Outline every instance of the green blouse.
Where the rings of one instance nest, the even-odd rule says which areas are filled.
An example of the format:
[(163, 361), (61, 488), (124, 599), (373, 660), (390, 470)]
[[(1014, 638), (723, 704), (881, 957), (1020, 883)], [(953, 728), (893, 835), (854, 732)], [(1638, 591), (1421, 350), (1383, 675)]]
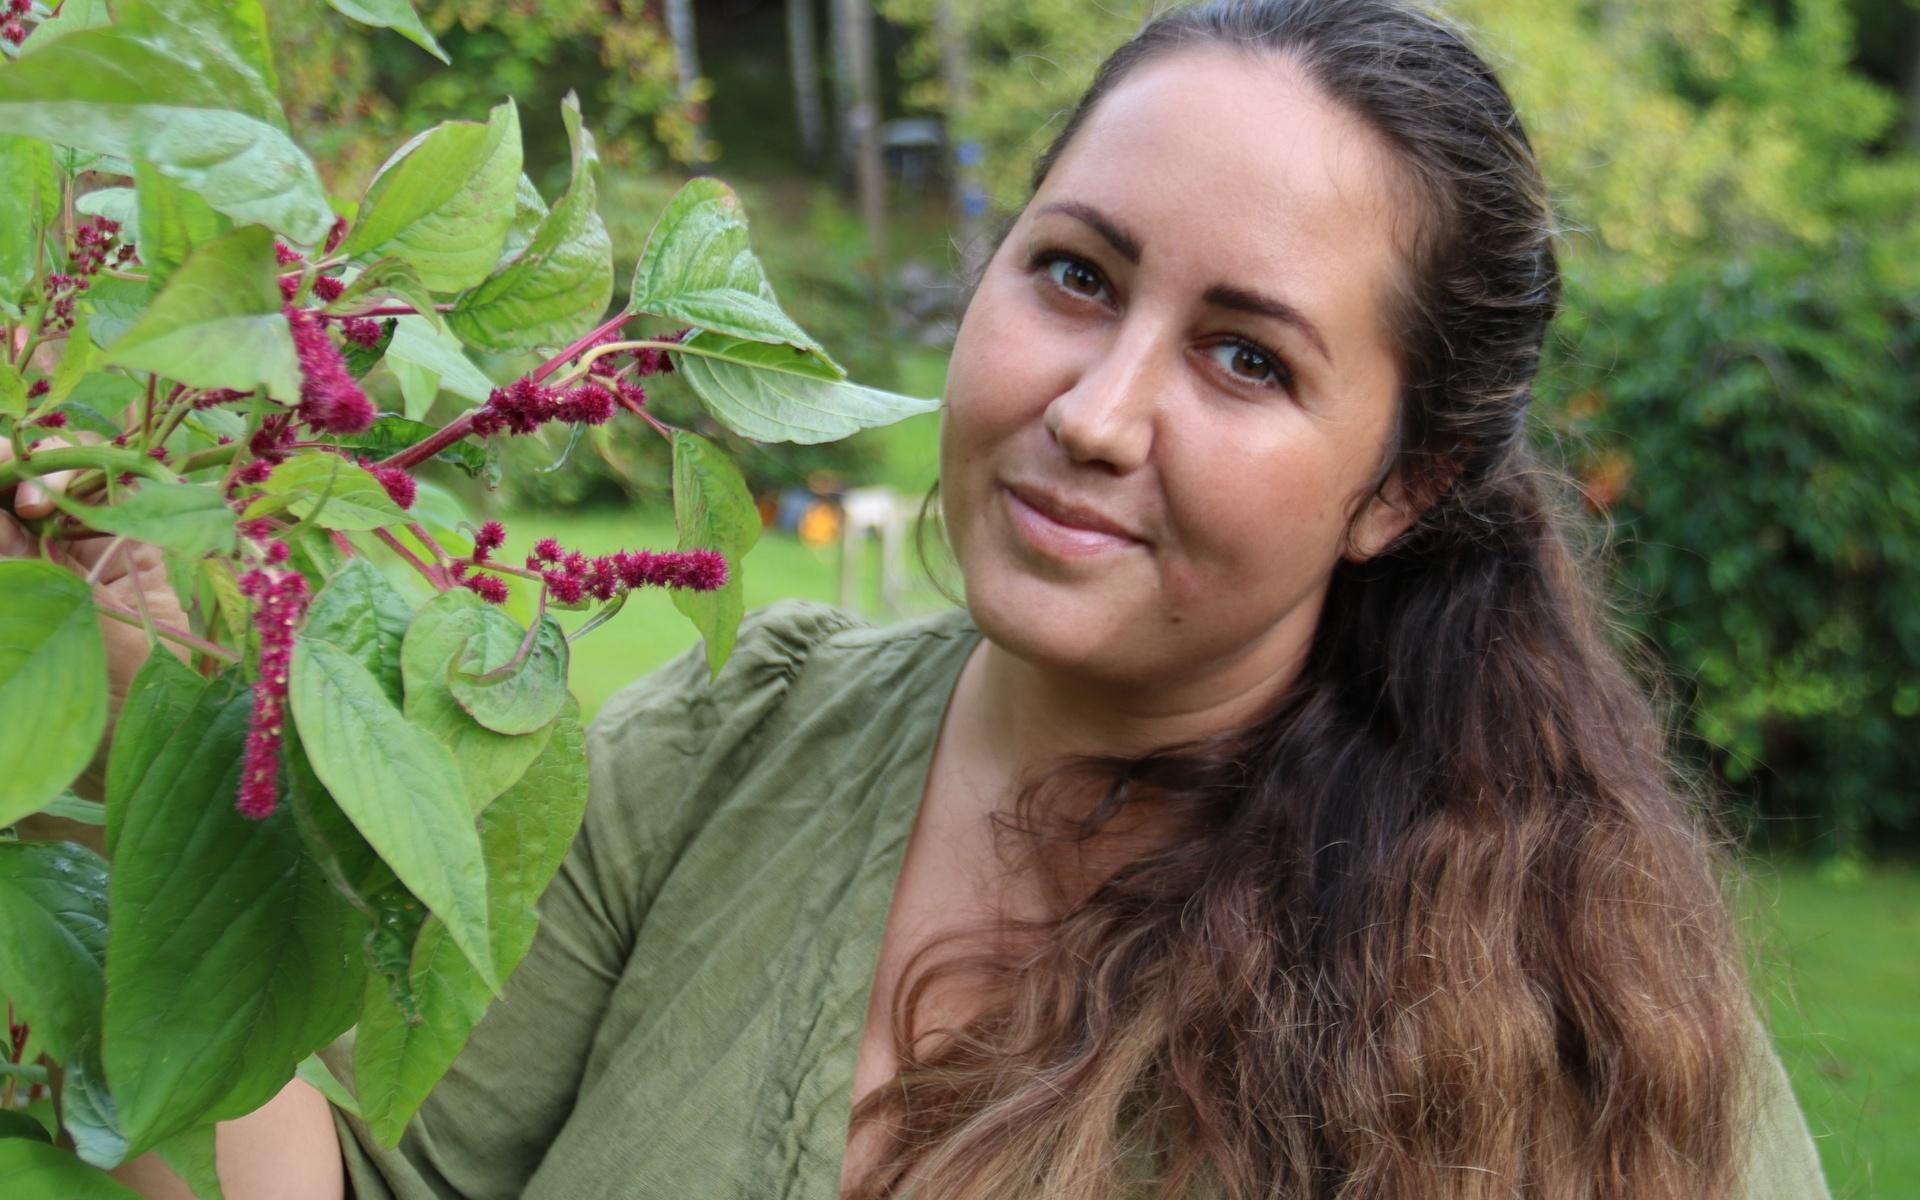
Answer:
[[(362, 1122), (335, 1111), (352, 1190), (362, 1200), (507, 1197), (547, 1200), (668, 1197), (677, 1200), (834, 1200), (846, 1141), (853, 1075), (881, 935), (948, 696), (979, 633), (962, 609), (881, 629), (815, 603), (783, 602), (748, 617), (731, 661), (711, 684), (698, 646), (612, 698), (589, 728), (590, 797), (582, 831), (540, 905), (543, 924), (530, 952), (395, 1149), (379, 1148)], [(1748, 1200), (1824, 1197), (1816, 1154), (1777, 1060), (1770, 1055)], [(322, 1054), (350, 1084), (351, 1033)]]

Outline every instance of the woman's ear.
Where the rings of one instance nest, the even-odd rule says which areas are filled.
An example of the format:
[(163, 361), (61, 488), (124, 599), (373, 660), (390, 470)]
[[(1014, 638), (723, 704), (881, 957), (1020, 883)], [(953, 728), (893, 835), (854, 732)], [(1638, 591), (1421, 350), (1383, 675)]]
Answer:
[(1451, 486), (1463, 466), (1458, 459), (1437, 460), (1415, 473), (1404, 459), (1395, 465), (1388, 477), (1369, 497), (1349, 527), (1346, 546), (1341, 557), (1351, 562), (1362, 563), (1378, 555), (1410, 528)]

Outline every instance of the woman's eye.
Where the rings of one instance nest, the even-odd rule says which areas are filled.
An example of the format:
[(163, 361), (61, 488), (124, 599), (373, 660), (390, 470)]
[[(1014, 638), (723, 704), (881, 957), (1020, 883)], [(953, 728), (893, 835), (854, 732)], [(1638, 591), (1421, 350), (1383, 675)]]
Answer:
[(1232, 375), (1253, 384), (1285, 387), (1290, 382), (1285, 368), (1275, 357), (1253, 344), (1242, 341), (1228, 341), (1209, 348), (1207, 353), (1217, 355), (1216, 361)]
[(1053, 255), (1044, 260), (1044, 265), (1058, 287), (1072, 294), (1091, 299), (1097, 298), (1104, 285), (1098, 272), (1080, 260), (1065, 255)]

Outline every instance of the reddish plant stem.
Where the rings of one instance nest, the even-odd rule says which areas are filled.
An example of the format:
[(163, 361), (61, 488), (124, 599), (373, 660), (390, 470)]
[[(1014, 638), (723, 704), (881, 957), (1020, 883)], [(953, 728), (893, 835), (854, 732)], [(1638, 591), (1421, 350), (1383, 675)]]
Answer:
[[(232, 651), (184, 630), (156, 621), (150, 625), (157, 635), (191, 648), (230, 664), (240, 662), (240, 657)], [(147, 627), (138, 613), (104, 601), (96, 596), (94, 602), (96, 608), (101, 614), (136, 627)]]
[(357, 556), (351, 543), (344, 533), (338, 530), (328, 530), (330, 537), (337, 550), (347, 559), (351, 559)]
[(542, 364), (530, 376), (535, 383), (542, 382), (563, 364), (584, 351), (607, 334), (616, 330), (633, 315), (623, 312), (594, 329)]
[(426, 547), (433, 557), (435, 565), (443, 568), (449, 556), (443, 547), (437, 542), (423, 525), (418, 522), (413, 522), (408, 525), (409, 530)]
[[(411, 315), (418, 315), (421, 311), (416, 306), (398, 304), (381, 306), (350, 313), (339, 313), (319, 312), (315, 314), (322, 320), (343, 321), (354, 318), (366, 318)], [(449, 303), (435, 305), (433, 310), (441, 312), (450, 311), (454, 306)]]
[(423, 561), (386, 529), (373, 530), (375, 536), (413, 567), (438, 591), (446, 591), (449, 587), (443, 571)]
[(412, 467), (471, 434), (474, 417), (482, 409), (476, 408), (461, 415), (444, 427), (421, 441), (399, 451), (379, 463), (379, 466), (407, 469)]

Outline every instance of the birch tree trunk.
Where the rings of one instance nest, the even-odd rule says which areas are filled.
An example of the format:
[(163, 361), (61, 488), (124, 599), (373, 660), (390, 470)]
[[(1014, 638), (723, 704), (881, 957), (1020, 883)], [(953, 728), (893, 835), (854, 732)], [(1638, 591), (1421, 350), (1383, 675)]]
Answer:
[(809, 163), (817, 163), (824, 150), (824, 124), (815, 33), (813, 0), (785, 0), (795, 110), (798, 132), (804, 156)]
[(842, 15), (840, 59), (845, 71), (849, 95), (844, 140), (851, 150), (859, 203), (869, 242), (869, 266), (877, 302), (884, 304), (887, 221), (886, 215), (884, 165), (881, 152), (874, 46), (873, 14), (870, 0), (834, 0)]
[[(700, 70), (692, 0), (664, 0), (664, 12), (669, 36), (674, 47), (679, 93), (684, 100), (693, 93), (700, 75)], [(708, 139), (706, 130), (704, 101), (689, 107), (693, 120), (693, 143), (696, 163), (708, 161)]]

